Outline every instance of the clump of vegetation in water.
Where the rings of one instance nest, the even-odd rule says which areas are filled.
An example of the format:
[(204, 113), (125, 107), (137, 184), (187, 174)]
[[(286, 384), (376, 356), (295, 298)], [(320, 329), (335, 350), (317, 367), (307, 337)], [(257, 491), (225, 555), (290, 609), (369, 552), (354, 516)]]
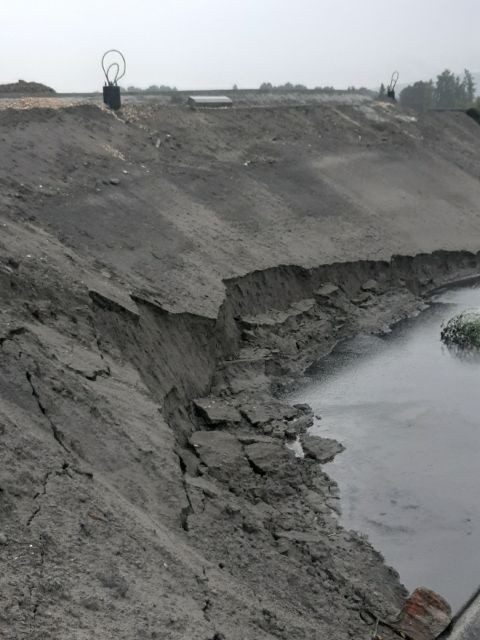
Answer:
[(463, 350), (480, 350), (480, 311), (470, 310), (461, 313), (449, 320), (447, 324), (442, 328), (441, 335), (442, 340), (448, 347), (456, 347)]

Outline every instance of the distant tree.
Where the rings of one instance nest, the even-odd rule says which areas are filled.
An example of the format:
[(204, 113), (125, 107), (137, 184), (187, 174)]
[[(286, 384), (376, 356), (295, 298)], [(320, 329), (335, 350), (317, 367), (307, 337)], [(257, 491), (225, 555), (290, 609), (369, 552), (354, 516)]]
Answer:
[(235, 84), (233, 86), (233, 91), (238, 91), (238, 86), (239, 85)]
[(145, 89), (140, 88), (133, 85), (129, 85), (125, 90), (128, 92), (140, 92), (138, 93), (147, 92), (153, 93), (162, 92), (174, 92), (178, 90), (175, 86), (171, 87), (166, 85), (151, 85)]
[(459, 107), (463, 107), (467, 105), (466, 88), (465, 81), (458, 76), (457, 75), (455, 79), (456, 83), (456, 104), (455, 106)]
[(307, 87), (302, 84), (297, 84), (295, 85), (290, 82), (286, 82), (285, 84), (281, 85), (273, 85), (270, 83), (262, 83), (260, 86), (260, 90), (263, 91), (306, 91)]
[[(303, 84), (294, 84), (290, 82), (286, 82), (284, 85), (274, 85), (271, 83), (262, 83), (259, 88), (260, 91), (270, 92), (271, 91), (279, 92), (283, 91), (287, 92), (294, 91), (303, 92), (309, 90), (307, 86)], [(377, 97), (377, 93), (365, 87), (357, 88), (351, 86), (347, 91), (368, 96), (372, 98)], [(316, 86), (313, 90), (317, 92), (321, 92), (330, 94), (334, 94), (338, 92), (343, 93), (346, 91), (339, 91), (332, 86), (324, 86), (326, 87)]]
[(425, 111), (432, 108), (435, 103), (435, 89), (432, 81), (427, 82), (419, 81), (412, 85), (404, 88), (400, 95), (400, 102), (403, 106), (420, 111)]
[(355, 93), (362, 95), (368, 96), (372, 98), (376, 98), (376, 93), (370, 89), (369, 89), (365, 87), (360, 87), (359, 89), (355, 89)]
[(466, 101), (470, 106), (475, 103), (476, 89), (476, 84), (472, 74), (468, 69), (464, 69), (464, 79), (463, 81)]
[(151, 93), (169, 92), (178, 90), (175, 88), (177, 87), (171, 87), (167, 85), (151, 85), (144, 91)]
[(454, 74), (447, 69), (438, 75), (435, 84), (431, 79), (429, 82), (419, 81), (407, 87), (401, 92), (400, 101), (402, 105), (421, 111), (432, 108), (447, 109), (456, 108), (465, 109), (476, 106), (476, 85), (474, 77), (468, 69), (465, 69), (463, 77)]
[(384, 100), (386, 97), (386, 89), (384, 83), (382, 83), (379, 90), (378, 97), (379, 100)]
[(435, 88), (435, 106), (438, 108), (453, 108), (463, 106), (465, 98), (463, 85), (459, 77), (454, 75), (450, 70), (447, 69), (437, 76), (437, 80)]

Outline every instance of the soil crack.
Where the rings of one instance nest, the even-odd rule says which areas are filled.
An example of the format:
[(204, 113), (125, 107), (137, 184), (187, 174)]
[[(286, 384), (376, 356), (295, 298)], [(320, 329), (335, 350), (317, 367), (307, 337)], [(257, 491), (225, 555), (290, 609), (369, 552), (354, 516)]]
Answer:
[(36, 400), (37, 404), (42, 415), (46, 418), (50, 425), (52, 432), (54, 438), (57, 442), (66, 452), (70, 453), (70, 451), (64, 443), (63, 441), (64, 435), (51, 419), (48, 414), (45, 407), (42, 403), (38, 392), (33, 382), (33, 376), (28, 370), (26, 373), (26, 377), (30, 385), (32, 390), (32, 394)]
[(194, 513), (194, 511), (192, 503), (185, 478), (186, 469), (184, 464), (180, 456), (176, 453), (178, 460), (182, 476), (182, 484), (188, 504), (186, 507), (182, 508), (180, 516), (182, 529), (188, 532), (189, 528), (188, 517)]
[(39, 506), (35, 508), (35, 509), (29, 517), (26, 523), (26, 526), (29, 527), (35, 518), (40, 512), (41, 510), (41, 506)]

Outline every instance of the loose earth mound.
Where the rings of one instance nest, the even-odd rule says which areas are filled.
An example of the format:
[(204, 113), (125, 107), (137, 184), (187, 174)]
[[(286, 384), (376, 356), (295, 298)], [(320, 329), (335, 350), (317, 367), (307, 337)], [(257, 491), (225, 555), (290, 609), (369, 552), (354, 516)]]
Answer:
[(56, 92), (50, 87), (41, 83), (33, 82), (27, 82), (23, 80), (17, 81), (19, 82), (7, 84), (0, 84), (0, 94), (7, 94), (30, 95), (48, 94), (52, 95)]

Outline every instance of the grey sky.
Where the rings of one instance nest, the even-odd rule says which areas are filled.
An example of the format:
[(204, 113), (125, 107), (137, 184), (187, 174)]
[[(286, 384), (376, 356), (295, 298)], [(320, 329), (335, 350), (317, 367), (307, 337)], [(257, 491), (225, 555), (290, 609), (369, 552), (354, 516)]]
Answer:
[(19, 79), (43, 81), (60, 91), (87, 91), (99, 88), (102, 83), (99, 60), (104, 50), (113, 47), (122, 49), (127, 57), (128, 71), (122, 85), (173, 84), (180, 88), (231, 87), (235, 82), (241, 87), (258, 86), (262, 81), (303, 83), (312, 86), (375, 86), (388, 79), (395, 68), (400, 71), (401, 83), (432, 76), (446, 67), (459, 72), (465, 67), (480, 71), (480, 2), (474, 0), (115, 0), (1, 0), (0, 83)]

